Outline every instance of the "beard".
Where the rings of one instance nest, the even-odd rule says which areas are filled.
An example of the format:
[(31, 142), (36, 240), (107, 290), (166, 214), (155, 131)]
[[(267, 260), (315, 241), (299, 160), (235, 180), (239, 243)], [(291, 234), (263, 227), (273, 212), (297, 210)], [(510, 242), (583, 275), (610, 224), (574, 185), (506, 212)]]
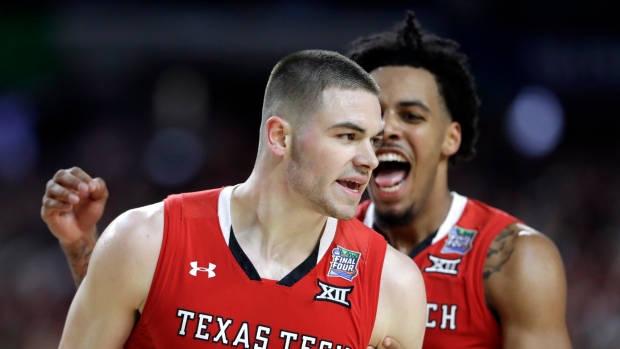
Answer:
[(337, 205), (335, 201), (328, 196), (327, 193), (321, 192), (321, 188), (328, 188), (330, 184), (327, 178), (323, 175), (316, 175), (311, 171), (317, 166), (308, 162), (306, 158), (296, 149), (295, 143), (293, 140), (291, 154), (291, 162), (287, 168), (286, 172), (286, 176), (288, 184), (294, 191), (304, 197), (310, 204), (313, 209), (320, 214), (342, 220), (349, 220), (354, 218), (357, 211), (357, 206), (359, 203), (354, 200), (348, 205)]
[(389, 210), (381, 212), (377, 210), (375, 205), (375, 217), (376, 223), (379, 227), (390, 228), (405, 226), (411, 223), (415, 216), (413, 212), (413, 204), (412, 204), (401, 212), (397, 212), (393, 210)]

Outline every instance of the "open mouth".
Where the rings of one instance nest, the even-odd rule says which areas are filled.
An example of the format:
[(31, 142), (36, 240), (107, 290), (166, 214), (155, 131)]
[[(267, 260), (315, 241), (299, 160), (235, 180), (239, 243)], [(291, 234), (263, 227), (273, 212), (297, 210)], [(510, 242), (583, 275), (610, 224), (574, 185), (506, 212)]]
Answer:
[(338, 183), (344, 187), (354, 192), (359, 192), (361, 187), (361, 184), (353, 181), (347, 180), (337, 180)]
[(375, 185), (382, 191), (388, 193), (393, 193), (399, 190), (402, 186), (411, 168), (411, 164), (401, 155), (396, 153), (384, 153), (377, 156), (379, 163), (378, 167), (373, 172)]

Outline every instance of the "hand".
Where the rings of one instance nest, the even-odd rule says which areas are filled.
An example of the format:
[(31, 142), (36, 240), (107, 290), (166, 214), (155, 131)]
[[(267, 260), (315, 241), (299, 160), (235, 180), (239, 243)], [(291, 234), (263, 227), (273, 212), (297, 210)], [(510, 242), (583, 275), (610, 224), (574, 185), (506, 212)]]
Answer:
[(74, 167), (70, 169), (59, 170), (47, 184), (41, 207), (41, 216), (49, 229), (62, 245), (70, 245), (90, 234), (96, 234), (96, 224), (102, 216), (109, 194), (105, 182), (100, 178), (91, 178), (88, 174), (78, 167)]
[[(382, 341), (382, 345), (387, 349), (404, 349), (400, 344), (393, 339), (389, 337), (387, 337)], [(370, 346), (368, 346), (367, 349), (374, 349), (374, 347)]]

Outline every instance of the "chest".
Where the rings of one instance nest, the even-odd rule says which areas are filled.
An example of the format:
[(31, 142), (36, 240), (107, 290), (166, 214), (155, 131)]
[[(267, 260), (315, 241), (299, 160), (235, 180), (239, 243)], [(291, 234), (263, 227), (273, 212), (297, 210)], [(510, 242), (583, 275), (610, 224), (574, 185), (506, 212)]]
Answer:
[[(375, 278), (362, 276), (361, 253), (338, 246), (336, 237), (326, 248), (326, 252), (319, 259), (319, 248), (315, 249), (304, 261), (278, 281), (262, 278), (254, 265), (240, 247), (232, 233), (227, 244), (221, 242), (221, 231), (216, 224), (203, 223), (201, 229), (191, 224), (183, 228), (173, 243), (166, 245), (162, 254), (152, 289), (153, 298), (145, 305), (144, 316), (148, 319), (158, 319), (155, 326), (144, 324), (150, 334), (174, 346), (191, 347), (206, 341), (215, 344), (239, 346), (246, 348), (358, 348), (368, 345), (372, 321), (373, 307), (368, 307), (369, 300), (376, 302), (373, 293), (367, 291), (377, 287)], [(212, 235), (205, 233), (204, 226), (210, 226)]]

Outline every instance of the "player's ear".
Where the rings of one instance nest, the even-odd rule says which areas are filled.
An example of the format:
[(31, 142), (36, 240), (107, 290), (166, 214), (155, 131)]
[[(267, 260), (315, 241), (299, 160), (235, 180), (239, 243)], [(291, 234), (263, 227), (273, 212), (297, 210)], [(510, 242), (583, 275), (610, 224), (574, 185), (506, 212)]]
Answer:
[(266, 136), (267, 147), (274, 155), (279, 156), (283, 156), (286, 152), (289, 145), (290, 124), (279, 116), (271, 116), (266, 122), (265, 128)]
[(458, 122), (452, 121), (448, 126), (444, 137), (444, 141), (442, 145), (442, 154), (447, 157), (454, 155), (458, 151), (460, 147), (462, 134), (461, 131), (461, 127)]

